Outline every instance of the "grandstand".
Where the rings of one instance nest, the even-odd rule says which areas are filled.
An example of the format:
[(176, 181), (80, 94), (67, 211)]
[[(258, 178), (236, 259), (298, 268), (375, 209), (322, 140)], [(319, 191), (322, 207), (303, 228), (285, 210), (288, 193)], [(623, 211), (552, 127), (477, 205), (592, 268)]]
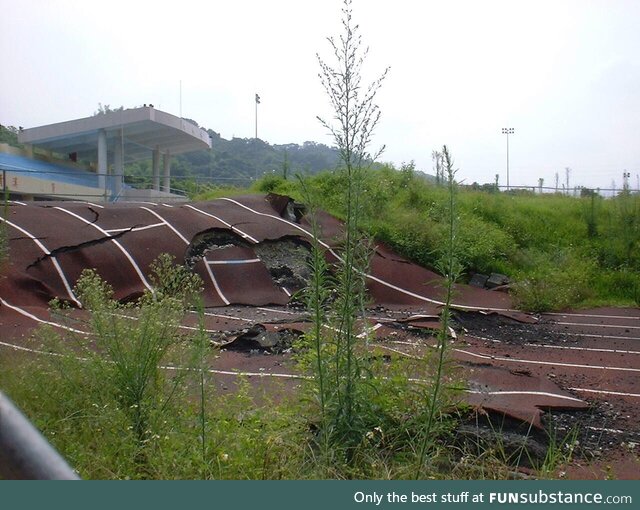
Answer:
[[(188, 121), (146, 105), (139, 108), (117, 110), (85, 118), (20, 130), (18, 140), (25, 149), (0, 144), (0, 183), (3, 191), (13, 199), (62, 199), (100, 201), (172, 201), (185, 200), (184, 196), (171, 189), (171, 157), (177, 154), (210, 148), (212, 143), (207, 132)], [(150, 159), (152, 170), (150, 189), (137, 189), (124, 183), (124, 165), (143, 159)], [(160, 169), (162, 158), (162, 176)]]

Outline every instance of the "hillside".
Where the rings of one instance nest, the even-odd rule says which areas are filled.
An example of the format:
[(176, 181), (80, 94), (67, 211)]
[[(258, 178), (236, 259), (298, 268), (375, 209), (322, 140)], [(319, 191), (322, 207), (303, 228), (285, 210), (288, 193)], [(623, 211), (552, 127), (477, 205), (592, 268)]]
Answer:
[[(235, 137), (229, 140), (222, 137), (218, 132), (207, 129), (212, 141), (212, 148), (175, 156), (172, 162), (172, 186), (192, 192), (196, 184), (211, 184), (244, 187), (266, 174), (293, 175), (297, 173), (308, 174), (315, 174), (323, 170), (336, 168), (339, 157), (336, 149), (320, 143), (306, 141), (301, 145), (293, 144), (272, 145), (260, 139)], [(129, 165), (125, 171), (128, 181), (143, 184), (151, 179), (150, 159)], [(186, 119), (196, 124), (192, 119)]]

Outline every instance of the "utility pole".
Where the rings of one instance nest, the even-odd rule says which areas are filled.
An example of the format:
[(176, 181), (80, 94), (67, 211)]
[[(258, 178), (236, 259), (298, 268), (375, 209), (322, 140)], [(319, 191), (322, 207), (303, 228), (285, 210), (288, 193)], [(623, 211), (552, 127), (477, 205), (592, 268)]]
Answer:
[(502, 134), (506, 134), (507, 136), (506, 149), (506, 172), (507, 172), (506, 176), (507, 180), (506, 183), (507, 191), (509, 191), (510, 187), (509, 164), (509, 136), (510, 134), (514, 134), (514, 128), (502, 128)]
[(539, 189), (539, 193), (542, 194), (543, 190), (544, 179), (543, 178), (539, 178), (538, 181)]
[(256, 92), (255, 97), (255, 139), (258, 139), (258, 106), (260, 103), (260, 97)]
[(566, 181), (566, 188), (567, 196), (569, 193), (569, 184), (571, 169), (570, 167), (565, 167)]
[(559, 187), (559, 174), (557, 171), (555, 174), (555, 193), (558, 193)]

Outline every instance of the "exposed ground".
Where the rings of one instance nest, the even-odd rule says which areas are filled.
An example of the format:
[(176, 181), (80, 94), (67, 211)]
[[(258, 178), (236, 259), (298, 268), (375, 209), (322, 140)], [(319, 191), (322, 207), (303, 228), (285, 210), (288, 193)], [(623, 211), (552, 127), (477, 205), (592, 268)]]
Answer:
[[(205, 282), (206, 328), (219, 349), (209, 365), (222, 391), (231, 391), (240, 372), (262, 386), (278, 379), (293, 391), (300, 380), (291, 355), (291, 342), (309, 325), (303, 310), (288, 305), (306, 279), (305, 258), (310, 237), (308, 225), (291, 212), (291, 203), (284, 197), (249, 196), (176, 207), (148, 204), (115, 205), (105, 208), (96, 204), (11, 205), (6, 220), (11, 255), (0, 280), (0, 326), (2, 351), (33, 348), (27, 334), (44, 321), (58, 327), (82, 329), (81, 323), (63, 323), (46, 309), (53, 297), (75, 303), (72, 287), (84, 267), (94, 267), (113, 286), (118, 299), (132, 299), (150, 286), (145, 276), (153, 259), (166, 251), (198, 272)], [(541, 457), (547, 444), (572, 436), (576, 455), (565, 476), (577, 478), (601, 477), (640, 478), (640, 412), (637, 405), (640, 394), (640, 309), (604, 309), (534, 316), (516, 311), (506, 293), (458, 285), (455, 296), (455, 312), (450, 351), (466, 381), (461, 400), (472, 406), (469, 423), (461, 430), (461, 436), (481, 438), (494, 431), (515, 448), (526, 438), (539, 443)], [(438, 275), (408, 262), (380, 244), (372, 260), (369, 290), (374, 302), (367, 319), (376, 337), (369, 347), (390, 362), (400, 357), (421, 357), (434, 348), (431, 333), (437, 326), (443, 288)], [(341, 224), (327, 215), (323, 220), (323, 238), (330, 261), (335, 259), (335, 238)]]

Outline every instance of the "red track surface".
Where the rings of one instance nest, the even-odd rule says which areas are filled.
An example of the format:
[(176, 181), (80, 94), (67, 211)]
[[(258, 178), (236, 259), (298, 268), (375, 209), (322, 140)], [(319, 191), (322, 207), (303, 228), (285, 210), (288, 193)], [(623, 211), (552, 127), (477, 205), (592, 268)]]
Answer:
[[(236, 245), (209, 251), (194, 265), (205, 283), (205, 303), (207, 307), (285, 305), (294, 290), (277, 286), (264, 263), (257, 256), (253, 247), (265, 241), (292, 237), (306, 242), (311, 238), (308, 224), (291, 222), (283, 217), (288, 201), (282, 197), (247, 196), (175, 207), (149, 204), (122, 204), (105, 206), (83, 203), (38, 203), (30, 205), (11, 204), (6, 220), (10, 259), (3, 269), (0, 281), (0, 346), (18, 348), (28, 345), (24, 338), (28, 331), (44, 321), (56, 324), (47, 311), (48, 302), (54, 298), (75, 302), (72, 287), (85, 267), (95, 268), (114, 288), (117, 299), (131, 299), (150, 287), (147, 276), (151, 262), (165, 251), (182, 263), (195, 238), (205, 232), (226, 232), (237, 237)], [(502, 328), (471, 328), (452, 343), (452, 354), (464, 367), (469, 380), (466, 402), (540, 426), (544, 409), (586, 410), (592, 404), (607, 405), (606, 422), (592, 422), (591, 428), (606, 430), (608, 436), (621, 438), (618, 445), (640, 439), (640, 309), (612, 309), (583, 311), (578, 314), (549, 314), (539, 320), (513, 309), (509, 295), (460, 285), (456, 290), (456, 310), (498, 314)], [(403, 259), (384, 246), (378, 246), (372, 261), (368, 286), (375, 303), (397, 311), (375, 320), (378, 346), (397, 356), (420, 356), (420, 350), (429, 349), (423, 336), (412, 336), (412, 331), (435, 326), (444, 291), (440, 276)], [(294, 385), (297, 377), (286, 356), (255, 356), (229, 351), (212, 363), (211, 371), (218, 371), (222, 387), (232, 384), (237, 370)], [(211, 332), (236, 331), (261, 322), (269, 329), (286, 327), (269, 325), (282, 318), (295, 323), (299, 318), (283, 309), (218, 308), (207, 317), (207, 327)], [(323, 215), (323, 242), (329, 250), (328, 258), (333, 261), (338, 255), (333, 251), (341, 226), (336, 219)], [(640, 478), (627, 467), (619, 476)], [(416, 311), (428, 317), (408, 318)], [(402, 341), (396, 333), (401, 330), (405, 332)]]

